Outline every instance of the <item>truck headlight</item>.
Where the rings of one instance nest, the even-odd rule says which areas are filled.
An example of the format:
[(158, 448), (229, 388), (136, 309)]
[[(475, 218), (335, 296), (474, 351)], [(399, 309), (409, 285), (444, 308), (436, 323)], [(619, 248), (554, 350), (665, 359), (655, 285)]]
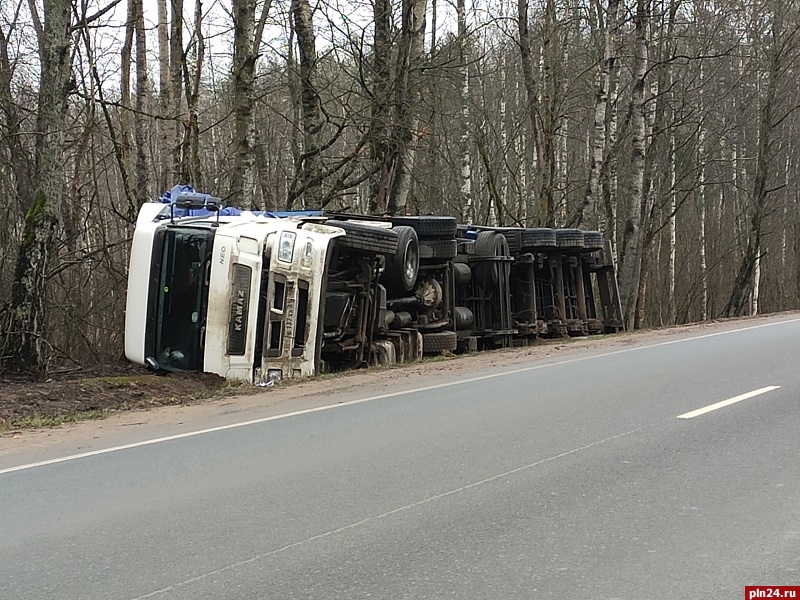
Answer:
[(296, 239), (296, 232), (285, 231), (281, 233), (279, 240), (278, 255), (278, 260), (288, 263), (292, 263), (293, 252)]

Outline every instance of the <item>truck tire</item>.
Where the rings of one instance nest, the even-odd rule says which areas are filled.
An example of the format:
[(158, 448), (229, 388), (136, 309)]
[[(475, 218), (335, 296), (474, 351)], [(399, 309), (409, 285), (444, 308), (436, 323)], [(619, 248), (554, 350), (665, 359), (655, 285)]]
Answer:
[(457, 243), (455, 239), (450, 239), (446, 240), (422, 240), (419, 244), (420, 259), (439, 259), (448, 260), (454, 258), (457, 254)]
[(542, 248), (556, 247), (556, 235), (555, 230), (548, 228), (526, 228), (521, 233), (521, 246), (524, 250)]
[(443, 352), (453, 352), (457, 349), (458, 341), (457, 334), (453, 331), (441, 331), (426, 333), (422, 333), (423, 345), (423, 354), (439, 354)]
[(416, 284), (419, 270), (420, 249), (416, 232), (409, 226), (397, 226), (392, 229), (397, 235), (397, 250), (393, 255), (387, 258), (384, 281), (388, 289), (399, 292), (409, 292), (413, 290)]
[[(506, 238), (501, 234), (491, 231), (481, 231), (478, 235), (475, 245), (475, 255), (479, 257), (496, 257), (509, 256), (508, 244)], [(495, 262), (486, 262), (476, 264), (476, 272), (478, 272), (485, 278), (491, 277), (491, 281), (496, 285), (500, 282), (500, 266)]]
[(558, 248), (584, 248), (584, 231), (577, 229), (556, 229), (556, 240)]
[(506, 239), (502, 234), (492, 231), (482, 231), (478, 233), (475, 245), (475, 252), (476, 256), (486, 257), (493, 256), (508, 256), (508, 244)]
[(522, 241), (522, 235), (523, 229), (518, 227), (499, 227), (494, 230), (503, 235), (506, 239), (510, 255), (515, 255), (520, 253), (523, 246)]
[(457, 221), (455, 217), (443, 216), (426, 215), (424, 216), (400, 216), (392, 217), (391, 221), (394, 226), (402, 225), (412, 227), (417, 233), (418, 239), (423, 240), (450, 239), (455, 238), (457, 230)]
[(602, 232), (597, 231), (584, 231), (584, 247), (589, 250), (602, 250), (604, 246), (604, 241)]
[(398, 245), (398, 236), (394, 230), (337, 220), (328, 220), (324, 224), (343, 229), (347, 235), (337, 238), (338, 243), (344, 248), (387, 255), (390, 256), (396, 253)]

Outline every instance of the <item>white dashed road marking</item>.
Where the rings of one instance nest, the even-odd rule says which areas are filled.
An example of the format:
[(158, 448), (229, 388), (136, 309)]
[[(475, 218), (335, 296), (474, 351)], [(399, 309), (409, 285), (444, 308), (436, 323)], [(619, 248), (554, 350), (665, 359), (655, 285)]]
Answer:
[(679, 419), (690, 419), (744, 400), (755, 397), (779, 388), (780, 386), (773, 385), (765, 387), (707, 406), (678, 416)]

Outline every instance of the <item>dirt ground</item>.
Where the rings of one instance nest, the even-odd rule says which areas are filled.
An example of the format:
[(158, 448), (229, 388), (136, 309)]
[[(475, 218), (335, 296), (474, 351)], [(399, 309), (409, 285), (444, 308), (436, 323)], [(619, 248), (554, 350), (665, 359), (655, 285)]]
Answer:
[[(265, 389), (227, 381), (217, 375), (193, 373), (153, 374), (136, 365), (119, 363), (53, 372), (46, 381), (34, 381), (0, 375), (0, 436), (9, 435), (36, 428), (51, 427), (71, 422), (103, 418), (121, 413), (164, 407), (181, 407), (200, 404), (214, 399), (246, 397), (265, 393)], [(354, 389), (379, 382), (389, 387), (405, 379), (444, 371), (455, 374), (498, 366), (508, 366), (588, 348), (613, 350), (639, 343), (655, 343), (686, 332), (701, 334), (756, 325), (755, 320), (777, 320), (791, 315), (785, 314), (742, 320), (731, 320), (606, 336), (539, 341), (533, 346), (488, 352), (470, 356), (429, 358), (415, 364), (392, 368), (370, 369), (303, 381), (282, 381), (270, 391), (269, 404), (294, 397), (334, 390)]]
[(175, 373), (167, 375), (155, 375), (136, 365), (124, 363), (113, 363), (51, 372), (43, 382), (20, 376), (0, 376), (0, 434), (10, 430), (53, 426), (68, 422), (104, 417), (117, 412), (163, 406), (189, 404), (233, 394), (245, 394), (255, 390), (247, 386), (228, 382), (219, 376), (203, 373)]

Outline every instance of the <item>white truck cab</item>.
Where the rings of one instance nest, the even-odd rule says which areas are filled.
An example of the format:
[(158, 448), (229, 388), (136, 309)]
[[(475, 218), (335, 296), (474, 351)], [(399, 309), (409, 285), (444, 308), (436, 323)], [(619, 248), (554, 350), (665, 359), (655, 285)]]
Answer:
[(272, 217), (249, 212), (219, 213), (219, 206), (203, 197), (167, 203), (155, 202), (143, 204), (137, 220), (131, 252), (125, 320), (125, 351), (127, 359), (159, 371), (195, 370), (215, 373), (223, 377), (257, 383), (287, 377), (310, 376), (327, 369), (420, 358), (422, 350), (421, 334), (390, 325), (400, 321), (386, 306), (386, 289), (378, 282), (387, 258), (397, 253), (397, 234), (388, 224), (339, 221), (311, 215)]
[(346, 234), (342, 229), (300, 218), (268, 218), (245, 212), (234, 216), (171, 216), (171, 207), (160, 203), (146, 203), (139, 213), (132, 245), (125, 319), (125, 352), (128, 360), (160, 370), (200, 370), (255, 383), (275, 377), (313, 375), (319, 367), (318, 327), (324, 306), (323, 286), (333, 240)]

